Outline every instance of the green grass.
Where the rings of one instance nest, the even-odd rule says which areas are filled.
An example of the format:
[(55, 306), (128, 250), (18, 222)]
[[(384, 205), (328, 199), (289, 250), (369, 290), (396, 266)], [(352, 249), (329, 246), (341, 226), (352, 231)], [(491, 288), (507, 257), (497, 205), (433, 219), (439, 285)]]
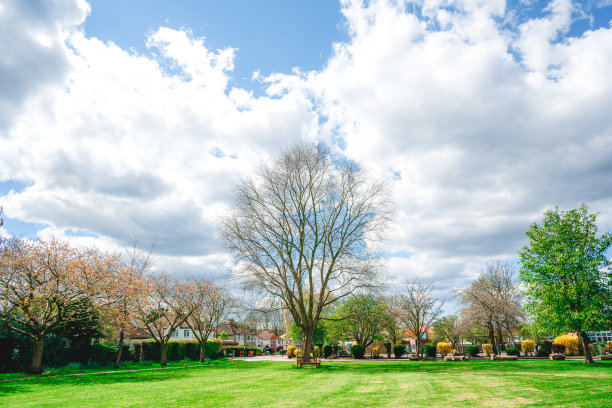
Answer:
[(184, 368), (65, 377), (52, 377), (6, 382), (0, 382), (0, 406), (41, 407), (302, 407), (398, 407), (406, 406), (439, 407), (515, 407), (519, 406), (592, 407), (612, 406), (612, 361), (601, 362), (588, 366), (578, 361), (485, 361), (460, 362), (324, 362), (321, 368), (296, 368), (295, 363), (262, 361), (256, 362), (231, 361)]

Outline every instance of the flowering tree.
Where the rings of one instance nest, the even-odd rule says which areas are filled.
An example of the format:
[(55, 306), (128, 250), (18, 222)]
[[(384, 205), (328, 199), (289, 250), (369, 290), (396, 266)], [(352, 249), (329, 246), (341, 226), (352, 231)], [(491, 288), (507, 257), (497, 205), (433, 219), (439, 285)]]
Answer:
[(200, 345), (200, 361), (203, 362), (206, 356), (206, 342), (215, 329), (226, 319), (232, 310), (234, 303), (229, 294), (223, 292), (221, 288), (206, 280), (193, 278), (187, 284), (188, 289), (183, 297), (184, 309), (192, 311), (189, 318), (186, 321)]
[(111, 282), (107, 279), (117, 267), (119, 260), (115, 255), (93, 250), (79, 251), (55, 240), (47, 241), (32, 241), (13, 238), (2, 242), (0, 246), (0, 313), (10, 328), (31, 338), (34, 342), (34, 350), (29, 371), (33, 373), (41, 373), (44, 342), (45, 336), (59, 327), (90, 319), (97, 309), (93, 307), (84, 307), (84, 305), (103, 306), (106, 302), (105, 290)]

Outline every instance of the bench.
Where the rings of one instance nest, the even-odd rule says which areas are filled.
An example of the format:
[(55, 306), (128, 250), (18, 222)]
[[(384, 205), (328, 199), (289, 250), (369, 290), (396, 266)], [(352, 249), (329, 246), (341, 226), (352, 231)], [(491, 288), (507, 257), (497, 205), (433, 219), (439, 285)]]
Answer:
[(321, 362), (321, 358), (313, 357), (308, 360), (307, 361), (304, 357), (298, 356), (297, 359), (297, 367), (301, 367), (305, 365), (311, 365), (316, 367), (320, 367)]

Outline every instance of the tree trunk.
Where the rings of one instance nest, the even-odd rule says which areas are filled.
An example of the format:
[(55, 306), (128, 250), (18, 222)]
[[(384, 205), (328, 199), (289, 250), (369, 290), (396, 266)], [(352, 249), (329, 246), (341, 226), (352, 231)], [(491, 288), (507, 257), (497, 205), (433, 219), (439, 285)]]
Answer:
[[(498, 347), (497, 354), (500, 354), (501, 356), (501, 352), (505, 350), (505, 346), (504, 344), (502, 332), (501, 327), (499, 324), (496, 329), (497, 329), (497, 341)], [(495, 353), (495, 349), (494, 347), (494, 351)]]
[(489, 340), (493, 350), (494, 355), (495, 354), (496, 346), (495, 348), (495, 343), (494, 330), (492, 322), (488, 322), (487, 327), (488, 325), (488, 334)]
[(204, 362), (205, 361), (206, 353), (206, 342), (202, 342), (201, 344), (200, 342), (200, 362)]
[(314, 328), (308, 328), (303, 330), (302, 337), (303, 342), (302, 347), (302, 357), (305, 362), (310, 362), (310, 354), (313, 349), (312, 345), (314, 330)]
[(167, 343), (160, 343), (160, 365), (163, 367), (167, 366)]
[(418, 357), (422, 357), (421, 349), (421, 345), (420, 338), (418, 335), (415, 340), (416, 352), (416, 356)]
[(585, 363), (588, 364), (594, 363), (594, 362), (589, 345), (589, 340), (586, 331), (581, 331), (580, 333), (580, 337), (581, 337), (583, 342), (585, 355)]
[(44, 343), (44, 337), (42, 335), (35, 340), (35, 344), (32, 356), (31, 365), (29, 372), (32, 374), (42, 374), (42, 358)]
[(583, 342), (582, 335), (579, 335), (578, 338), (578, 354), (581, 355), (585, 355), (585, 350)]
[(114, 368), (118, 368), (121, 358), (123, 345), (124, 339), (124, 331), (123, 328), (120, 332), (119, 342), (115, 360), (114, 364)]

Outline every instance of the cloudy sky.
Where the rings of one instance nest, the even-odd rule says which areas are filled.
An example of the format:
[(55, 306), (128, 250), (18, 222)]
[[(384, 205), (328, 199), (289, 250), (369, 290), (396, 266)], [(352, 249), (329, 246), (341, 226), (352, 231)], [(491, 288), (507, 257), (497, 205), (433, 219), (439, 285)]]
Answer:
[(612, 1), (526, 0), (313, 1), (281, 0), (258, 2), (247, 0), (216, 1), (0, 0), (0, 203), (5, 209), (4, 235), (67, 239), (76, 244), (120, 249), (136, 236), (145, 245), (157, 240), (157, 266), (170, 272), (219, 277), (230, 264), (218, 236), (218, 217), (231, 206), (233, 185), (261, 161), (273, 158), (299, 140), (324, 141), (337, 153), (359, 161), (375, 176), (390, 179), (398, 214), (385, 247), (389, 269), (397, 281), (416, 276), (434, 280), (442, 293), (465, 284), (485, 262), (512, 261), (525, 241), (524, 231), (549, 207), (574, 208), (584, 202), (600, 214), (600, 227), (612, 229)]

